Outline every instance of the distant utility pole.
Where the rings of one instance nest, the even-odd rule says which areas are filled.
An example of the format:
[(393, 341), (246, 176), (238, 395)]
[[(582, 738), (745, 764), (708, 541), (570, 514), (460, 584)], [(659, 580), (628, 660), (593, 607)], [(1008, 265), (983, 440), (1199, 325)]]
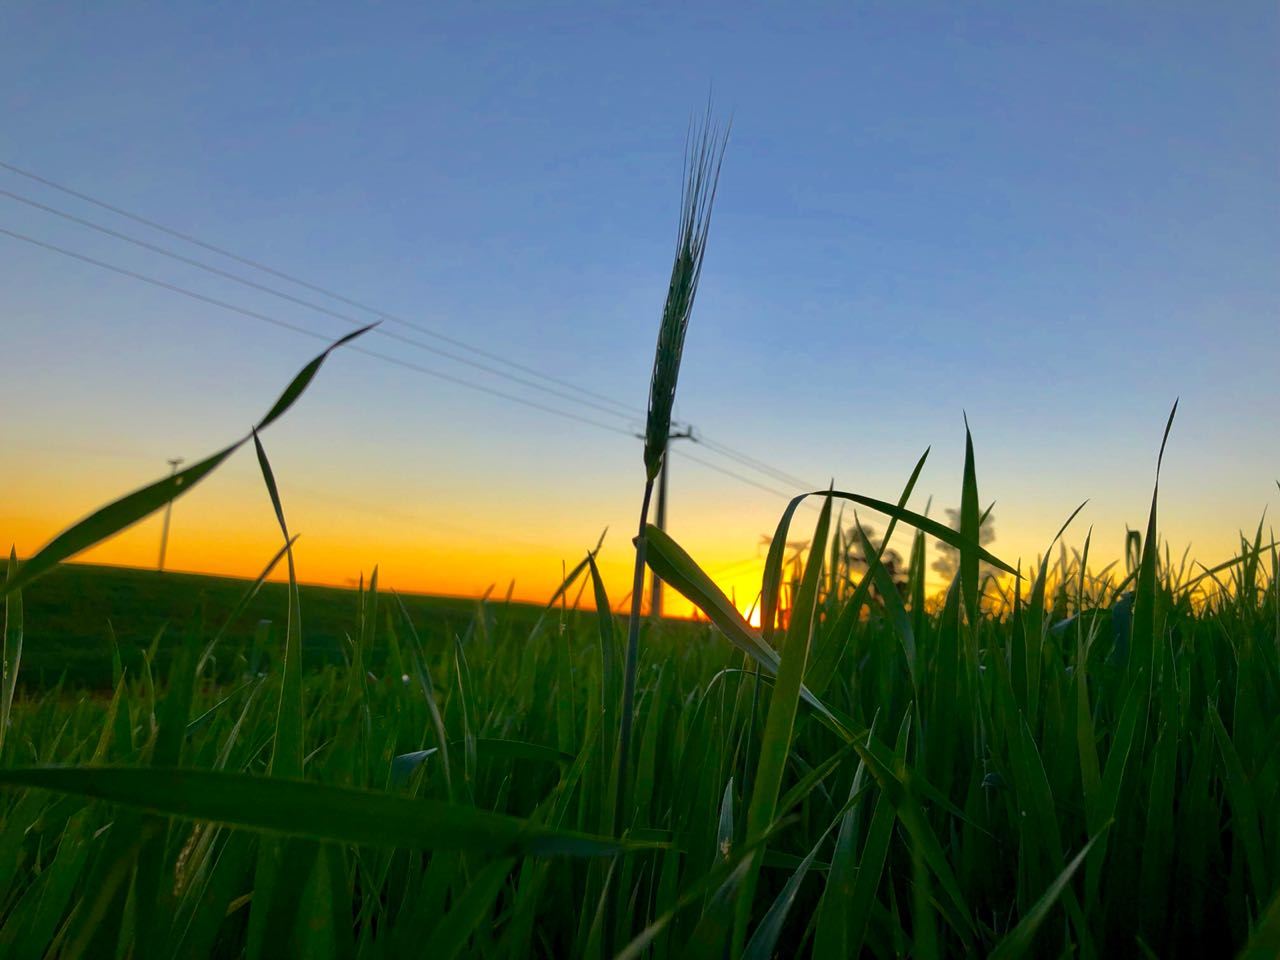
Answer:
[[(668, 474), (670, 458), (669, 451), (664, 456), (658, 479), (658, 493), (656, 513), (656, 527), (665, 532), (668, 483)], [(650, 614), (655, 622), (661, 618), (663, 609), (663, 585), (661, 579), (655, 574), (651, 574), (651, 591)], [(682, 430), (672, 430), (669, 435), (669, 440), (689, 439), (697, 441), (693, 428), (689, 426)]]
[[(161, 573), (164, 570), (172, 507), (172, 499), (166, 505), (163, 524), (158, 563), (158, 569)], [(171, 469), (171, 476), (176, 474), (178, 466), (184, 462), (183, 458), (172, 458), (168, 460)]]

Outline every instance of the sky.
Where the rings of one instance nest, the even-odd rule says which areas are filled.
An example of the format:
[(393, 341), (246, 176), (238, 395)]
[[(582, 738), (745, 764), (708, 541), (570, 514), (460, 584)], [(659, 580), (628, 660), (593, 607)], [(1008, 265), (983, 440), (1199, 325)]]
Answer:
[[(710, 443), (678, 443), (671, 459), (669, 532), (744, 605), (759, 585), (762, 544), (800, 480), (894, 500), (926, 447), (931, 451), (911, 506), (937, 514), (958, 504), (967, 414), (983, 504), (993, 501), (998, 556), (1031, 563), (1075, 506), (1090, 501), (1065, 537), (1077, 546), (1092, 525), (1094, 557), (1119, 557), (1126, 526), (1144, 526), (1164, 419), (1181, 398), (1161, 477), (1162, 531), (1174, 552), (1218, 562), (1280, 497), (1280, 336), (1280, 14), (1275, 4), (858, 4), (854, 5), (416, 4), (268, 5), (5, 3), (0, 14), (0, 161), (276, 270), (268, 274), (0, 167), (0, 228), (232, 305), (246, 315), (0, 233), (0, 538), (26, 556), (93, 508), (243, 434), (320, 344), (263, 316), (333, 338), (379, 312), (396, 316), (363, 343), (399, 364), (344, 350), (333, 355), (299, 405), (263, 436), (298, 544), (299, 577), (341, 585), (373, 569), (397, 589), (472, 595), (515, 581), (515, 596), (542, 600), (607, 529), (600, 560), (615, 604), (626, 595), (643, 470), (639, 440), (657, 325), (671, 268), (686, 130), (706, 107), (732, 125), (701, 285), (686, 343), (676, 413)], [(255, 459), (247, 449), (174, 506), (169, 567), (254, 576), (281, 542)], [(156, 516), (81, 557), (100, 562), (154, 566), (161, 530)], [(253, 288), (62, 218), (15, 195), (259, 284)], [(524, 384), (425, 349), (423, 344), (518, 377)], [(771, 466), (787, 479), (723, 455), (725, 447)]]

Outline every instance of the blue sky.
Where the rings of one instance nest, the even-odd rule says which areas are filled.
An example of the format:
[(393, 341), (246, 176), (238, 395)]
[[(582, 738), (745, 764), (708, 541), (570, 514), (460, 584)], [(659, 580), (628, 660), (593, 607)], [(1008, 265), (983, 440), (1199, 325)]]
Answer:
[[(926, 445), (934, 449), (919, 490), (939, 509), (957, 501), (965, 410), (974, 429), (983, 499), (997, 499), (997, 553), (1030, 558), (1080, 500), (1093, 498), (1071, 543), (1093, 522), (1101, 551), (1144, 520), (1161, 426), (1175, 396), (1183, 399), (1165, 467), (1166, 529), (1175, 549), (1218, 560), (1276, 496), (1280, 275), (1280, 17), (1273, 3), (830, 7), (570, 5), (117, 6), (86, 12), (63, 4), (8, 4), (0, 14), (0, 159), (642, 409), (672, 250), (685, 126), (707, 103), (734, 122), (700, 295), (687, 344), (677, 412), (715, 439), (805, 477), (892, 499)], [(610, 525), (610, 568), (622, 571), (641, 475), (639, 442), (354, 355), (336, 357), (303, 405), (268, 438), (284, 488), (311, 539), (316, 579), (382, 562), (407, 585), (469, 591), (514, 575), (533, 596)], [(308, 339), (0, 237), (2, 373), (0, 454), (9, 494), (0, 510), (0, 531), (28, 551), (93, 505), (155, 475), (168, 455), (194, 456), (241, 432), (315, 347)], [(256, 567), (274, 544), (271, 517), (248, 457), (179, 506), (171, 555), (188, 568)], [(785, 501), (690, 461), (674, 461), (671, 530), (711, 567), (751, 557)], [(332, 335), (346, 324), (130, 248), (0, 196), (0, 225)], [(168, 239), (0, 169), (0, 187), (177, 249)], [(566, 409), (579, 409), (386, 339), (370, 347)], [(145, 524), (101, 557), (131, 561), (149, 553), (155, 532)], [(195, 247), (182, 253), (248, 273)]]

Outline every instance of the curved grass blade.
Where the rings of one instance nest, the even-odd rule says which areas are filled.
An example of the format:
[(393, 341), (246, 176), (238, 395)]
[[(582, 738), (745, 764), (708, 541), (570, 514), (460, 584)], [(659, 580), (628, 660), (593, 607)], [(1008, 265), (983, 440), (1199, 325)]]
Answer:
[(654, 848), (662, 844), (617, 840), (558, 829), (470, 807), (276, 777), (190, 769), (93, 767), (29, 767), (0, 770), (0, 787), (25, 786), (98, 799), (157, 814), (206, 821), (270, 833), (350, 844), (428, 850), (458, 850), (506, 855), (528, 853), (543, 855), (604, 856), (628, 850)]
[(284, 539), (288, 566), (288, 613), (285, 649), (282, 666), (281, 691), (270, 766), (271, 774), (286, 777), (298, 777), (302, 774), (304, 749), (300, 606), (291, 539), (284, 516), (277, 485), (264, 448), (255, 428), (252, 434), (258, 461)]
[(719, 859), (727, 861), (731, 858), (734, 839), (734, 812), (733, 807), (734, 799), (733, 794), (734, 778), (730, 776), (727, 782), (722, 797), (717, 828), (717, 844), (716, 855)]
[(1202, 564), (1196, 563), (1201, 566), (1202, 572), (1176, 588), (1175, 595), (1181, 596), (1187, 594), (1202, 581), (1241, 563), (1255, 562), (1262, 556), (1280, 546), (1280, 541), (1274, 541), (1265, 545), (1257, 544), (1234, 557), (1206, 569)]
[[(666, 533), (651, 525), (647, 529), (648, 549), (646, 559), (652, 570), (702, 611), (733, 645), (755, 660), (768, 675), (776, 677), (782, 658), (746, 621), (732, 603), (690, 556)], [(856, 725), (846, 718), (839, 716), (802, 684), (800, 688), (801, 699), (818, 713), (825, 723), (844, 739), (849, 740), (853, 735)]]
[(868, 567), (868, 575), (875, 585), (885, 611), (902, 646), (913, 690), (918, 698), (921, 683), (916, 644), (912, 623), (896, 584), (880, 559), (879, 554), (871, 542), (861, 524), (855, 520), (855, 526)]
[(824, 832), (789, 878), (750, 938), (743, 953), (744, 960), (769, 960), (773, 955), (788, 915), (797, 897), (800, 887), (812, 866), (820, 848), (841, 818), (837, 818)]
[[(839, 825), (827, 875), (816, 913), (812, 954), (815, 960), (834, 960), (860, 954), (858, 949), (849, 950), (849, 934), (854, 877), (870, 866), (865, 862), (855, 863), (856, 846), (864, 805), (858, 802), (865, 788), (869, 788), (867, 764), (862, 760), (856, 769), (845, 805), (838, 818)], [(879, 719), (878, 713), (872, 721), (870, 737), (874, 735)], [(889, 808), (890, 828), (893, 820), (891, 807), (885, 801), (885, 807)]]
[(197, 662), (195, 674), (199, 676), (226, 632), (233, 624), (257, 595), (267, 578), (289, 551), (298, 538), (295, 534), (277, 552), (263, 569), (257, 578), (238, 600), (236, 605), (223, 621), (222, 625), (204, 648)]
[[(758, 851), (753, 849), (733, 869), (709, 899), (682, 953), (683, 957), (714, 957), (725, 955), (726, 940), (731, 934), (734, 921), (735, 900), (741, 895), (742, 886), (754, 865), (758, 870)], [(625, 950), (622, 955), (628, 955)]]
[(605, 765), (603, 779), (607, 793), (602, 808), (603, 832), (613, 834), (616, 825), (611, 818), (616, 815), (618, 780), (618, 736), (615, 712), (621, 701), (621, 675), (619, 669), (619, 651), (616, 643), (614, 619), (604, 583), (597, 566), (594, 551), (587, 556), (594, 597), (601, 657), (600, 690), (600, 720), (603, 732), (601, 740), (603, 761)]
[(702, 610), (726, 635), (730, 642), (764, 666), (771, 673), (775, 673), (781, 661), (780, 655), (757, 634), (730, 600), (682, 547), (664, 531), (651, 524), (645, 532), (649, 545), (648, 565), (654, 572)]
[(1207, 710), (1207, 717), (1221, 753), (1226, 775), (1226, 794), (1231, 810), (1234, 831), (1240, 836), (1247, 871), (1257, 904), (1261, 905), (1271, 893), (1264, 856), (1265, 848), (1258, 819), (1258, 808), (1253, 787), (1246, 774), (1239, 755), (1216, 709)]
[[(965, 419), (965, 448), (960, 517), (960, 534), (963, 539), (975, 545), (980, 543), (980, 531), (981, 523), (972, 438), (966, 414)], [(979, 556), (973, 549), (961, 549), (959, 556), (959, 572), (963, 603), (970, 627), (976, 630), (979, 598)]]
[(455, 799), (448, 749), (448, 739), (442, 715), (439, 708), (429, 670), (427, 666), (424, 647), (401, 596), (395, 593), (399, 612), (413, 642), (412, 660), (417, 678), (424, 697), (440, 751), (447, 795), (451, 801)]
[[(896, 817), (895, 809), (889, 798), (882, 793), (876, 798), (859, 860), (849, 885), (847, 918), (842, 918), (846, 924), (848, 951), (844, 956), (860, 956), (889, 851)], [(852, 859), (852, 840), (847, 856)]]
[[(826, 641), (819, 637), (810, 658), (806, 679), (815, 694), (821, 696), (836, 673), (871, 587), (874, 578), (862, 577), (854, 588), (852, 595), (846, 600), (834, 629), (826, 631)], [(928, 447), (917, 462), (897, 502), (898, 508), (905, 508), (912, 494), (930, 451)], [(898, 520), (895, 516), (890, 521), (878, 549), (874, 550), (876, 562), (881, 562), (890, 545)], [(912, 563), (914, 568), (916, 552), (919, 552), (919, 565), (923, 568), (923, 536), (916, 532)], [(913, 599), (914, 611), (917, 618), (923, 615), (923, 573), (918, 576), (918, 587), (921, 592), (918, 604)], [(837, 541), (841, 535), (841, 527), (838, 519), (835, 535)], [(839, 581), (838, 569), (832, 570), (833, 580)], [(839, 567), (833, 559), (833, 568)]]
[[(1012, 575), (1016, 572), (1012, 566), (972, 540), (942, 523), (915, 512), (900, 507), (895, 504), (856, 494), (836, 490), (829, 493), (835, 499), (845, 499), (867, 507), (922, 531), (962, 551), (972, 551), (976, 558)], [(827, 496), (826, 491), (815, 491), (802, 496)]]
[[(301, 778), (304, 763), (303, 700), (301, 668), (301, 631), (299, 617), (300, 605), (291, 539), (284, 516), (277, 485), (256, 427), (251, 432), (259, 465), (284, 541), (288, 565), (288, 604), (285, 649), (281, 669), (280, 692), (268, 771), (270, 777)], [(247, 936), (247, 957), (252, 960), (271, 955), (275, 944), (296, 914), (298, 888), (288, 881), (291, 874), (305, 875), (310, 870), (317, 851), (315, 845), (267, 840), (259, 845), (254, 881), (255, 896), (251, 903)], [(310, 373), (304, 372), (308, 381), (319, 366), (314, 360)]]
[[(23, 640), (23, 607), (21, 590), (14, 590), (5, 592), (5, 619), (3, 629), (3, 656), (0, 662), (0, 753), (1, 757), (9, 723), (21, 659)], [(5, 583), (13, 582), (17, 577), (19, 568), (15, 549), (11, 547)]]
[[(793, 610), (776, 682), (771, 695), (754, 780), (752, 797), (747, 809), (747, 835), (749, 842), (762, 837), (775, 820), (782, 781), (791, 747), (804, 670), (817, 619), (817, 599), (833, 501), (828, 497), (825, 501), (814, 532), (811, 548)], [(744, 942), (761, 858), (756, 854), (739, 890), (733, 938), (736, 947)]]
[(1095, 834), (1065, 867), (1021, 920), (999, 943), (990, 955), (990, 960), (1014, 960), (1027, 954), (1038, 929), (1102, 833)]
[(810, 769), (784, 794), (779, 802), (777, 817), (785, 816), (811, 793), (839, 766), (852, 755), (856, 755), (858, 751), (858, 741), (851, 741), (834, 751), (820, 763)]
[(785, 510), (775, 531), (766, 560), (761, 602), (761, 621), (766, 641), (772, 637), (771, 624), (776, 618), (781, 587), (781, 569), (786, 540), (795, 511), (806, 498), (812, 496), (827, 496), (861, 505), (923, 532), (959, 550), (961, 554), (972, 553), (976, 558), (1009, 574), (1016, 573), (1014, 568), (970, 538), (942, 523), (893, 503), (841, 490), (805, 492), (792, 499)]
[(488, 923), (490, 912), (512, 870), (514, 859), (504, 857), (489, 864), (469, 881), (465, 891), (454, 902), (450, 910), (437, 923), (419, 954), (437, 960), (450, 960), (462, 954), (472, 933)]
[[(190, 490), (250, 439), (251, 433), (195, 464), (133, 492), (95, 511), (58, 535), (24, 563), (16, 576), (5, 581), (3, 595), (21, 588), (65, 560), (131, 526)], [(329, 353), (371, 329), (371, 325), (352, 332), (331, 344), (300, 371), (255, 429), (260, 431), (284, 414), (302, 394)]]
[(1280, 891), (1276, 892), (1244, 949), (1239, 955), (1238, 960), (1271, 960), (1280, 954)]
[(390, 776), (390, 784), (392, 788), (398, 788), (406, 786), (413, 775), (429, 757), (439, 752), (438, 746), (411, 752), (395, 756), (392, 761)]
[(1131, 635), (1132, 661), (1151, 678), (1153, 673), (1156, 642), (1157, 567), (1159, 558), (1157, 516), (1159, 478), (1163, 457), (1178, 405), (1175, 399), (1166, 424), (1159, 453), (1150, 511), (1135, 590), (1134, 609)]
[(354, 340), (379, 325), (380, 320), (354, 330), (331, 343), (323, 352), (311, 360), (293, 379), (269, 411), (255, 427), (257, 431), (263, 430), (286, 412), (296, 401), (306, 389), (330, 353), (339, 347)]
[(63, 561), (131, 526), (191, 489), (219, 466), (246, 441), (247, 436), (194, 465), (131, 493), (97, 510), (58, 535), (21, 566), (16, 576), (5, 582), (4, 591), (6, 595), (25, 586)]
[(1087, 504), (1087, 499), (1076, 508), (1062, 525), (1044, 552), (1033, 587), (1027, 614), (1028, 621), (1024, 629), (1025, 697), (1030, 721), (1034, 726), (1039, 710), (1040, 678), (1042, 667), (1042, 649), (1045, 626), (1045, 598), (1049, 558), (1053, 548), (1071, 523)]

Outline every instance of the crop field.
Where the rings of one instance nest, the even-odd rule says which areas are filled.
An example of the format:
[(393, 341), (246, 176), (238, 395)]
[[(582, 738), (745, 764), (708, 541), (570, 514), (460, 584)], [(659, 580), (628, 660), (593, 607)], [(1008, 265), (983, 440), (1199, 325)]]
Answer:
[[(1127, 562), (1095, 570), (1087, 535), (1066, 551), (1055, 536), (1031, 566), (1012, 564), (982, 547), (977, 455), (966, 433), (958, 530), (909, 507), (923, 461), (892, 500), (836, 489), (797, 496), (780, 519), (763, 569), (756, 629), (672, 537), (647, 522), (651, 492), (665, 454), (684, 334), (696, 290), (722, 144), (707, 131), (692, 147), (675, 262), (651, 382), (631, 616), (618, 617), (589, 547), (546, 607), (399, 598), (369, 577), (357, 593), (297, 587), (288, 518), (262, 436), (309, 388), (336, 342), (301, 371), (251, 433), (185, 469), (103, 507), (21, 562), (11, 555), (4, 587), (4, 679), (0, 712), (0, 957), (679, 958), (1031, 956), (1276, 957), (1280, 946), (1280, 564), (1264, 525), (1241, 537), (1238, 554), (1209, 567), (1176, 564), (1161, 544), (1157, 490), (1145, 529), (1125, 539)], [(278, 563), (289, 584), (209, 583), (137, 573), (107, 628), (111, 576), (62, 562), (163, 507), (252, 445), (282, 533)], [(650, 623), (640, 607), (646, 569), (692, 601), (708, 623)], [(954, 549), (958, 572), (941, 594), (926, 588), (926, 544), (934, 538)], [(913, 544), (905, 570), (892, 570), (884, 555), (892, 532)], [(866, 535), (854, 510), (890, 523), (883, 539)]]
[[(223, 631), (211, 663), (211, 677), (224, 681), (253, 666), (255, 673), (269, 668), (269, 657), (286, 625), (288, 585), (266, 581), (230, 624), (226, 622), (251, 584), (235, 578), (78, 564), (60, 566), (24, 592), (23, 604), (29, 632), (22, 659), (20, 684), (34, 690), (46, 690), (61, 682), (70, 689), (91, 689), (109, 694), (118, 678), (115, 663), (135, 673), (149, 656), (152, 669), (165, 675), (186, 634), (213, 629)], [(300, 584), (299, 598), (306, 613), (306, 641), (302, 661), (308, 669), (343, 663), (343, 648), (359, 601), (356, 589)], [(529, 629), (542, 610), (537, 606), (493, 598), (480, 607), (475, 599), (411, 595), (401, 597), (416, 622), (447, 635), (465, 632), (478, 613), (491, 621), (501, 615), (510, 629)], [(381, 671), (386, 654), (385, 638), (379, 634), (367, 656)]]

